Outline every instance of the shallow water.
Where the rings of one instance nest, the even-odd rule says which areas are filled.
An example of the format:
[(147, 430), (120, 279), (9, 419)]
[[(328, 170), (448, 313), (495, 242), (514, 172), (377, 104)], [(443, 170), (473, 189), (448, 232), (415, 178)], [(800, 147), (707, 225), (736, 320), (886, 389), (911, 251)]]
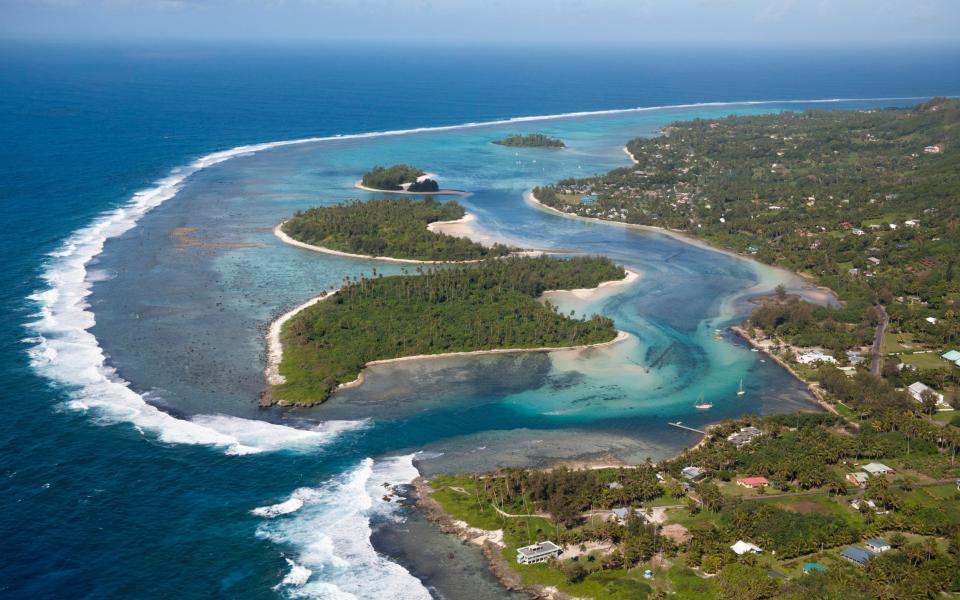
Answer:
[[(621, 143), (633, 135), (650, 134), (671, 118), (724, 115), (731, 107), (696, 107), (291, 146), (180, 170), (149, 194), (130, 197), (173, 167), (220, 148), (267, 140), (496, 118), (506, 115), (729, 98), (883, 96), (949, 93), (956, 80), (944, 77), (956, 56), (939, 49), (890, 63), (886, 54), (860, 53), (854, 63), (775, 54), (761, 60), (763, 77), (723, 58), (636, 55), (627, 63), (606, 52), (419, 55), (414, 62), (433, 62), (430, 85), (376, 94), (416, 52), (328, 58), (315, 53), (253, 51), (240, 58), (208, 49), (13, 49), (0, 54), (3, 177), (6, 257), (4, 392), (9, 398), (0, 462), (9, 489), (1, 523), (8, 550), (0, 567), (0, 590), (13, 597), (343, 597), (348, 591), (365, 598), (395, 589), (399, 597), (504, 597), (473, 549), (459, 546), (383, 499), (383, 483), (400, 484), (412, 477), (414, 459), (426, 473), (582, 458), (642, 460), (671, 453), (697, 438), (665, 426), (667, 419), (696, 424), (729, 415), (809, 406), (802, 386), (728, 337), (716, 342), (712, 332), (746, 313), (745, 296), (775, 284), (776, 272), (659, 236), (558, 218), (535, 211), (523, 202), (523, 193), (537, 183), (626, 164)], [(488, 235), (532, 246), (604, 253), (644, 273), (636, 287), (580, 310), (601, 310), (634, 335), (634, 342), (603, 351), (435, 360), (371, 368), (367, 383), (314, 410), (260, 411), (254, 405), (262, 384), (262, 328), (274, 315), (374, 264), (320, 256), (281, 245), (269, 228), (298, 208), (360, 196), (350, 185), (371, 163), (406, 160), (440, 173), (445, 184), (476, 191), (466, 202)], [(542, 130), (568, 139), (571, 149), (552, 155), (520, 156), (486, 142), (503, 131)], [(700, 389), (718, 405), (709, 415), (695, 415), (690, 406)], [(806, 106), (765, 104), (735, 108), (749, 112)], [(731, 396), (741, 373), (746, 377), (747, 397)], [(506, 72), (523, 85), (501, 85)]]

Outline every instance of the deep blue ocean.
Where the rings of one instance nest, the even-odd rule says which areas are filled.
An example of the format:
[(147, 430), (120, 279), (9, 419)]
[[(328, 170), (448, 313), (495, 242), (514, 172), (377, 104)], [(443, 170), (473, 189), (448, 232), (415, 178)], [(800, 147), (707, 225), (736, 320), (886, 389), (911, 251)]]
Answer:
[[(903, 106), (932, 95), (960, 95), (960, 47), (539, 47), (221, 46), (53, 46), (1, 44), (0, 53), (0, 280), (0, 379), (6, 415), (1, 421), (0, 596), (15, 598), (266, 598), (279, 596), (333, 598), (504, 598), (477, 552), (433, 531), (418, 516), (379, 500), (383, 484), (409, 481), (415, 458), (431, 470), (529, 464), (584, 455), (659, 456), (695, 441), (664, 429), (665, 418), (683, 416), (699, 385), (720, 396), (746, 374), (751, 405), (718, 408), (712, 418), (752, 411), (793, 410), (806, 400), (795, 381), (730, 340), (713, 343), (713, 331), (742, 313), (736, 302), (775, 276), (758, 267), (665, 238), (545, 217), (521, 202), (531, 183), (623, 165), (622, 143), (677, 118), (809, 108)], [(256, 411), (262, 329), (272, 315), (369, 266), (316, 258), (277, 244), (268, 227), (294, 209), (356, 197), (349, 178), (366, 163), (409, 158), (438, 165), (452, 184), (478, 190), (466, 203), (487, 233), (543, 246), (605, 253), (642, 271), (646, 285), (588, 308), (610, 314), (639, 340), (622, 354), (579, 360), (534, 355), (372, 371), (369, 386), (315, 411)], [(692, 107), (400, 136), (324, 142), (239, 157), (191, 175), (168, 201), (116, 232), (89, 263), (73, 264), (76, 250), (109, 211), (129, 206), (134, 195), (201, 157), (247, 144), (578, 112), (738, 101), (772, 101), (768, 104)], [(507, 129), (555, 132), (572, 141), (573, 159), (533, 159), (473, 150)], [(168, 232), (181, 226), (256, 248), (190, 254), (173, 244)], [(665, 366), (629, 374), (636, 358)], [(776, 103), (819, 99), (854, 99), (830, 104)], [(580, 445), (564, 447), (564, 432), (576, 430)]]

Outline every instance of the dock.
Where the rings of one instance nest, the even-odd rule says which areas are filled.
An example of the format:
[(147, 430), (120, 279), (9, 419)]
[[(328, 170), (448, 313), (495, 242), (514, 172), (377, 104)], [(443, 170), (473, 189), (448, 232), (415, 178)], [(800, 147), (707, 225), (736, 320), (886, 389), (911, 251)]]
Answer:
[(680, 421), (676, 422), (668, 422), (668, 425), (672, 426), (689, 431), (701, 434), (706, 436), (706, 432), (695, 428), (684, 425)]

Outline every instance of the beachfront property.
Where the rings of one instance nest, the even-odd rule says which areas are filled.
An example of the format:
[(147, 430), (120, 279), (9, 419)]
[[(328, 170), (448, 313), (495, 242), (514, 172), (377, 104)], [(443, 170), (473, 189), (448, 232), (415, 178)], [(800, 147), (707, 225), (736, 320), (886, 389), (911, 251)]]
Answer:
[(764, 477), (748, 477), (744, 478), (740, 478), (736, 479), (736, 484), (739, 486), (750, 489), (762, 488), (769, 485), (768, 479)]
[(879, 554), (887, 551), (892, 549), (892, 546), (888, 543), (880, 539), (872, 539), (865, 542), (864, 547), (869, 551), (875, 554)]
[(796, 359), (798, 363), (803, 364), (825, 363), (836, 364), (837, 362), (835, 358), (820, 351), (811, 351), (799, 355)]
[(753, 441), (757, 437), (761, 436), (762, 432), (755, 427), (749, 426), (743, 428), (727, 437), (727, 441), (731, 442), (739, 449)]
[(852, 563), (864, 568), (871, 558), (871, 554), (862, 548), (853, 546), (849, 546), (841, 551), (840, 556)]
[(698, 467), (692, 466), (688, 466), (681, 470), (682, 477), (688, 480), (693, 481), (698, 481), (706, 476), (706, 472), (702, 469)]
[(945, 400), (944, 395), (923, 383), (918, 381), (909, 385), (907, 389), (908, 393), (918, 402), (922, 402), (923, 398), (926, 393), (932, 394), (936, 401), (938, 411), (952, 411), (953, 409)]
[(558, 558), (563, 550), (551, 541), (547, 540), (523, 547), (517, 548), (517, 563), (526, 565), (543, 563), (552, 558)]
[(869, 463), (862, 466), (861, 469), (870, 475), (891, 475), (895, 474), (895, 470), (885, 464), (879, 463)]
[(743, 555), (749, 552), (753, 554), (758, 555), (762, 553), (762, 549), (754, 544), (746, 542), (742, 540), (738, 540), (735, 544), (730, 547), (737, 555)]
[(845, 479), (855, 485), (861, 488), (865, 486), (869, 477), (868, 473), (863, 472), (847, 473)]

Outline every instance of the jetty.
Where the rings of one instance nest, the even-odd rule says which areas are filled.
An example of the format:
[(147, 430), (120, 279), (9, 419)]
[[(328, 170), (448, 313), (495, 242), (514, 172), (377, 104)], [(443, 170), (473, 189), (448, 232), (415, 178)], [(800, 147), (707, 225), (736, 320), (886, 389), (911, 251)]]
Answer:
[(701, 434), (706, 435), (705, 431), (684, 425), (679, 421), (677, 422), (668, 422), (668, 425), (689, 431)]

